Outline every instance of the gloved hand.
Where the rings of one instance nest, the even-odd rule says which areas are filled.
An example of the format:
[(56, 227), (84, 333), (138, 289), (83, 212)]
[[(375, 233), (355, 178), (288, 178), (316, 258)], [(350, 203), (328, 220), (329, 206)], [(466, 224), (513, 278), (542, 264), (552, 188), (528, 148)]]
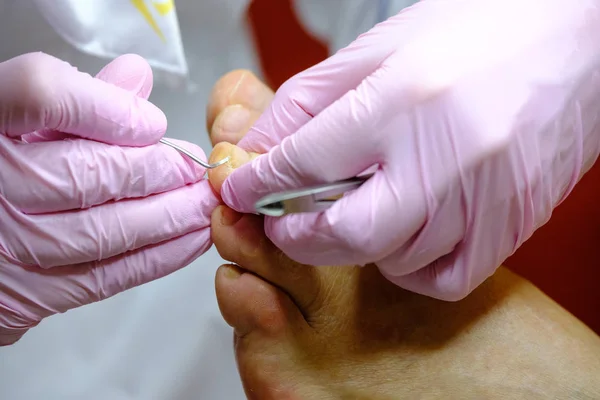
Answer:
[[(39, 53), (23, 55), (0, 64), (0, 184), (0, 346), (13, 343), (45, 317), (109, 297), (130, 288), (164, 276), (188, 264), (210, 247), (209, 217), (218, 202), (207, 181), (201, 179), (205, 171), (169, 147), (157, 143), (167, 129), (165, 115), (147, 100), (152, 87), (152, 74), (149, 65), (140, 57), (129, 55), (118, 58), (106, 67), (94, 78), (53, 57)], [(202, 154), (201, 149), (180, 142), (195, 153)]]
[(600, 147), (600, 6), (591, 0), (423, 0), (368, 32), (329, 59), (293, 77), (280, 88), (270, 108), (238, 145), (252, 153), (267, 153), (234, 171), (223, 184), (221, 195), (225, 203), (240, 212), (252, 212), (255, 201), (269, 193), (352, 177), (374, 167), (375, 175), (359, 189), (347, 195), (326, 212), (265, 219), (266, 235), (293, 260), (314, 265), (338, 265), (375, 263), (387, 278), (406, 289), (445, 300), (460, 300), (482, 282), (538, 228), (549, 220), (552, 212), (595, 161)]

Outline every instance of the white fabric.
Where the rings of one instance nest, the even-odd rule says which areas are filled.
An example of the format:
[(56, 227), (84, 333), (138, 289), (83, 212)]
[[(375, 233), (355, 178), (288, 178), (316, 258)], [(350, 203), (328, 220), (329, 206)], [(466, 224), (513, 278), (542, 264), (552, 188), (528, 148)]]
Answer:
[(49, 23), (63, 38), (77, 48), (92, 55), (114, 58), (118, 55), (134, 51), (148, 60), (151, 65), (177, 74), (186, 75), (188, 69), (184, 54), (176, 11), (173, 0), (133, 0), (129, 1), (117, 0), (34, 0)]
[[(188, 267), (168, 277), (101, 302), (49, 318), (28, 333), (16, 345), (0, 349), (0, 400), (189, 400), (193, 399), (224, 400), (244, 398), (233, 355), (231, 330), (221, 318), (214, 294), (214, 272), (223, 261), (213, 249)], [(210, 145), (205, 129), (205, 107), (212, 86), (219, 77), (232, 69), (245, 68), (259, 72), (250, 34), (242, 19), (247, 0), (180, 0), (176, 2), (179, 27), (190, 81), (194, 83), (194, 87), (171, 85), (164, 79), (156, 81), (151, 100), (163, 109), (169, 120), (169, 136), (198, 143), (209, 153)], [(112, 57), (111, 53), (150, 51), (151, 47), (129, 41), (131, 48), (119, 47), (125, 44), (111, 42), (113, 33), (95, 34), (89, 27), (107, 28), (98, 17), (93, 24), (82, 24), (83, 29), (65, 28), (52, 12), (43, 17), (39, 10), (47, 12), (49, 3), (56, 4), (75, 15), (86, 7), (74, 4), (115, 3), (132, 4), (126, 0), (75, 0), (71, 2), (55, 0), (0, 0), (0, 61), (31, 51), (43, 51), (68, 61), (85, 71), (95, 73), (109, 60), (92, 56), (90, 53)], [(339, 35), (329, 31), (327, 41), (347, 41), (376, 23), (375, 13), (363, 14), (366, 6), (376, 1), (363, 0), (360, 8), (349, 1), (345, 16), (354, 23), (354, 30), (345, 30)], [(338, 19), (339, 9), (307, 11), (299, 13), (307, 25), (321, 18)], [(170, 56), (161, 60), (164, 64), (178, 59)], [(156, 52), (155, 67), (161, 58)], [(299, 6), (307, 0), (296, 0)], [(76, 46), (74, 36), (80, 39)]]
[(327, 43), (332, 51), (336, 51), (350, 44), (359, 34), (368, 30), (376, 24), (399, 12), (404, 8), (415, 3), (419, 0), (326, 0), (296, 0), (295, 3), (297, 11), (305, 25), (310, 31), (320, 39)]

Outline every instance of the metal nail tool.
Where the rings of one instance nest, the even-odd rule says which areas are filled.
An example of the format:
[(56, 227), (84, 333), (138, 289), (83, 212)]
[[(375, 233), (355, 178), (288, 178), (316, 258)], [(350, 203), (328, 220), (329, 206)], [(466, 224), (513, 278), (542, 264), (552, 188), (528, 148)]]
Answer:
[(176, 150), (185, 155), (195, 162), (207, 169), (212, 169), (224, 164), (229, 160), (229, 156), (228, 156), (221, 160), (215, 163), (211, 164), (207, 163), (198, 157), (182, 147), (163, 138), (158, 141)]
[(359, 187), (373, 175), (372, 174), (334, 182), (301, 189), (293, 190), (270, 194), (262, 198), (255, 204), (255, 208), (258, 213), (268, 216), (277, 217), (295, 213), (320, 212), (325, 210), (332, 206), (345, 193)]

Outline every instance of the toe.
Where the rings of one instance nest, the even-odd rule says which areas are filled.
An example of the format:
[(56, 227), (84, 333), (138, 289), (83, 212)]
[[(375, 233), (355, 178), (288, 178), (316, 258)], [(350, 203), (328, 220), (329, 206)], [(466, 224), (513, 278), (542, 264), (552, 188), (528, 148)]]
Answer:
[(303, 313), (309, 312), (317, 299), (321, 285), (320, 277), (316, 268), (311, 266), (299, 264), (289, 259), (267, 239), (264, 233), (262, 217), (254, 215), (242, 215), (224, 206), (219, 206), (212, 214), (211, 226), (212, 239), (221, 257), (240, 266), (266, 280), (286, 292), (297, 305)]
[(209, 158), (209, 163), (215, 163), (229, 156), (229, 161), (222, 165), (216, 168), (208, 170), (208, 178), (214, 190), (218, 193), (220, 193), (222, 185), (225, 180), (233, 170), (250, 161), (258, 155), (254, 153), (249, 153), (235, 145), (225, 142), (221, 142), (215, 146)]
[(239, 86), (239, 82), (244, 80), (244, 77), (250, 72), (245, 70), (234, 70), (224, 75), (216, 82), (211, 91), (207, 105), (206, 116), (207, 129), (209, 132), (216, 118), (222, 111), (226, 107), (231, 104), (231, 100), (235, 95)]
[[(312, 336), (312, 331), (295, 305), (285, 293), (259, 277), (234, 265), (223, 265), (218, 269), (215, 282), (217, 299), (220, 310), (226, 322), (234, 328), (234, 346), (238, 368), (248, 399), (266, 399), (299, 398), (296, 388), (298, 384), (301, 359), (295, 359), (299, 344)], [(289, 381), (293, 375), (294, 381)]]
[(301, 330), (307, 326), (300, 312), (287, 295), (261, 278), (234, 265), (223, 265), (218, 269), (215, 282), (217, 299), (221, 313), (228, 324), (233, 327), (237, 337), (245, 337), (254, 332), (262, 335), (275, 336), (281, 336), (289, 332), (294, 332)]
[(237, 104), (226, 106), (216, 118), (210, 131), (211, 144), (215, 145), (222, 142), (226, 142), (236, 144), (241, 140), (259, 118), (261, 113), (247, 109), (245, 106)]
[[(268, 106), (272, 100), (274, 95), (273, 91), (262, 82), (251, 72), (247, 70), (235, 70), (223, 76), (214, 86), (207, 107), (207, 128), (210, 133), (213, 145), (223, 141), (229, 141), (235, 144), (239, 140)], [(227, 110), (228, 117), (220, 116)], [(230, 109), (231, 106), (237, 106)]]

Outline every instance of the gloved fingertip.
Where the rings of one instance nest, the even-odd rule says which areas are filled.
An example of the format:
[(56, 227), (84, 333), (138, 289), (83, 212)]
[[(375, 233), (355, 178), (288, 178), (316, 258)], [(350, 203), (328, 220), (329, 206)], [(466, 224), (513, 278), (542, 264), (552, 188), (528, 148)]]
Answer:
[[(224, 203), (236, 211), (246, 213), (255, 213), (255, 203), (258, 199), (258, 192), (251, 184), (257, 180), (252, 178), (254, 169), (252, 162), (261, 155), (251, 152), (244, 152), (246, 156), (244, 164), (233, 169), (224, 180), (221, 185), (219, 192)], [(237, 145), (233, 147), (241, 150)]]
[(403, 275), (399, 276), (385, 268), (384, 264), (376, 263), (383, 276), (393, 283), (406, 290), (443, 301), (452, 302), (460, 301), (470, 294), (476, 285), (473, 286), (467, 277), (463, 276), (464, 269), (457, 268), (455, 264), (449, 260), (453, 257), (446, 257), (414, 272), (407, 275)]
[(237, 170), (233, 171), (229, 177), (222, 183), (220, 194), (222, 201), (229, 207), (238, 212), (245, 213), (256, 213), (255, 204), (258, 199), (257, 193), (249, 183), (250, 181), (248, 171), (251, 170), (250, 164)]
[(147, 100), (137, 97), (133, 106), (139, 110), (139, 117), (137, 123), (129, 131), (130, 135), (124, 134), (121, 140), (123, 142), (116, 144), (134, 146), (145, 146), (155, 144), (165, 135), (167, 128), (167, 118), (163, 111)]
[(104, 67), (96, 76), (96, 78), (114, 85), (133, 93), (142, 98), (147, 99), (151, 92), (153, 85), (153, 76), (151, 67), (143, 57), (135, 54), (126, 54), (118, 57)]
[(223, 202), (229, 207), (234, 210), (238, 212), (245, 212), (246, 207), (244, 205), (240, 200), (236, 194), (235, 190), (232, 188), (230, 179), (227, 179), (223, 184), (220, 191), (220, 195)]
[(14, 344), (19, 341), (28, 330), (28, 328), (11, 329), (7, 328), (0, 327), (0, 347), (4, 346), (8, 346)]
[[(133, 54), (126, 54), (118, 57), (108, 64), (96, 75), (97, 79), (115, 86), (119, 92), (111, 95), (121, 97), (125, 108), (130, 101), (129, 107), (132, 111), (127, 114), (136, 118), (125, 124), (121, 123), (122, 128), (111, 138), (106, 140), (113, 144), (131, 146), (145, 146), (157, 143), (165, 134), (167, 127), (167, 120), (165, 114), (156, 106), (147, 100), (153, 87), (153, 76), (151, 67), (143, 57)], [(109, 119), (122, 119), (117, 114)], [(126, 93), (120, 92), (122, 88)]]

